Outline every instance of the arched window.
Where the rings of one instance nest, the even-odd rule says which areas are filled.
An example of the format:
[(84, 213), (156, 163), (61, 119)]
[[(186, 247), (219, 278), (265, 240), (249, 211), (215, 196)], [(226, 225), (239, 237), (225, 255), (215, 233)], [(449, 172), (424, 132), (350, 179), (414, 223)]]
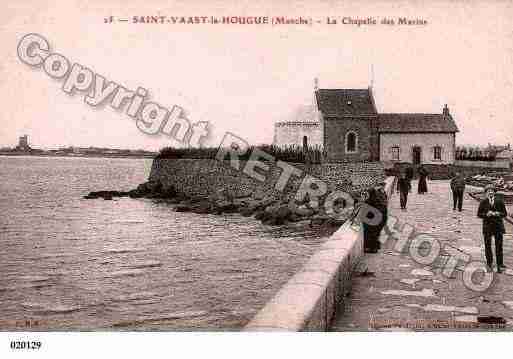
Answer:
[(346, 153), (355, 153), (357, 152), (358, 144), (358, 137), (355, 131), (350, 131), (346, 133), (345, 144)]

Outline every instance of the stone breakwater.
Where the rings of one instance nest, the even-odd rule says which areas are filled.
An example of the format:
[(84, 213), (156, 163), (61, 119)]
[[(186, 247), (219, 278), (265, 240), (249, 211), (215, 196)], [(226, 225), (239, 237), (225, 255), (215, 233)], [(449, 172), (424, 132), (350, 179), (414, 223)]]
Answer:
[[(108, 200), (118, 196), (128, 196), (132, 198), (152, 198), (164, 200), (173, 205), (176, 211), (203, 214), (239, 213), (244, 216), (253, 216), (267, 225), (280, 225), (288, 223), (309, 220), (311, 224), (341, 226), (353, 210), (344, 199), (333, 202), (333, 209), (337, 215), (328, 215), (323, 202), (332, 191), (342, 191), (357, 199), (361, 190), (375, 185), (384, 179), (383, 165), (378, 162), (322, 164), (309, 165), (303, 164), (291, 164), (297, 172), (284, 180), (283, 169), (274, 163), (267, 163), (268, 171), (256, 170), (261, 175), (260, 179), (248, 175), (244, 168), (248, 165), (252, 166), (256, 163), (242, 161), (238, 163), (240, 170), (235, 169), (230, 161), (220, 161), (204, 159), (157, 159), (153, 161), (149, 181), (128, 192), (108, 191), (92, 192), (85, 199), (102, 198)], [(316, 197), (307, 196), (299, 200), (296, 195), (302, 184), (305, 176), (310, 176), (324, 183), (327, 189), (325, 193)]]
[(266, 171), (259, 169), (255, 170), (263, 175), (264, 182), (243, 173), (247, 165), (253, 162), (239, 161), (237, 170), (230, 161), (222, 161), (203, 159), (161, 159), (153, 161), (149, 181), (161, 182), (164, 187), (172, 186), (178, 192), (189, 196), (208, 195), (215, 192), (221, 188), (225, 188), (236, 196), (240, 196), (257, 191), (276, 196), (298, 192), (297, 191), (305, 175), (312, 176), (327, 184), (328, 192), (338, 190), (349, 192), (373, 186), (384, 179), (384, 166), (378, 162), (340, 163), (312, 164), (303, 164), (289, 163), (296, 169), (301, 172), (301, 175), (291, 175), (283, 191), (277, 191), (276, 186), (284, 170), (274, 163), (267, 164), (270, 168)]

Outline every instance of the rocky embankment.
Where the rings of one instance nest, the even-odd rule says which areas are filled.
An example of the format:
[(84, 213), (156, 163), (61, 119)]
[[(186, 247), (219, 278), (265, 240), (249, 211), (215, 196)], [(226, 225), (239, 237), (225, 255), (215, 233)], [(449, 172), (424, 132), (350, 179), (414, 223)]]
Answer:
[(466, 178), (466, 183), (478, 187), (484, 187), (489, 184), (493, 184), (498, 190), (503, 191), (508, 191), (513, 192), (513, 173), (488, 173), (490, 174), (477, 175), (470, 177)]
[(498, 174), (477, 175), (470, 177), (466, 178), (466, 183), (473, 186), (483, 188), (483, 190), (475, 192), (470, 193), (470, 196), (478, 200), (485, 198), (484, 187), (491, 184), (498, 190), (499, 196), (501, 196), (506, 204), (507, 205), (513, 205), (513, 174), (509, 173), (496, 173)]
[(200, 214), (214, 214), (237, 213), (247, 217), (253, 217), (268, 225), (281, 225), (293, 222), (309, 221), (310, 225), (318, 225), (338, 227), (345, 222), (352, 212), (352, 208), (347, 208), (345, 202), (341, 201), (334, 204), (334, 211), (338, 214), (334, 216), (327, 214), (322, 203), (312, 206), (309, 201), (298, 201), (290, 194), (279, 197), (262, 192), (257, 192), (235, 195), (228, 190), (223, 188), (207, 196), (188, 197), (176, 192), (173, 188), (164, 189), (161, 183), (155, 182), (147, 182), (140, 185), (135, 189), (127, 192), (115, 191), (102, 191), (92, 192), (82, 198), (87, 199), (98, 199), (111, 200), (116, 197), (147, 198), (162, 200), (173, 205), (174, 210), (178, 212), (190, 212)]

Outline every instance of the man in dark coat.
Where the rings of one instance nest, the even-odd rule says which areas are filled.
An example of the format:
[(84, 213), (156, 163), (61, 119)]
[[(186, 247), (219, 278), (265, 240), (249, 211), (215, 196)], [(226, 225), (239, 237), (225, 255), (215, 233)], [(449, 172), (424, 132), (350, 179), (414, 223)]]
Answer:
[[(377, 253), (380, 247), (379, 237), (386, 223), (387, 215), (387, 206), (386, 193), (378, 187), (376, 188), (372, 188), (367, 191), (365, 195), (365, 204), (377, 210), (381, 215), (381, 219), (379, 223), (375, 224), (371, 224), (372, 221), (363, 221), (364, 239), (364, 249), (365, 253)], [(372, 220), (374, 215), (371, 210), (367, 214), (367, 219)]]
[(451, 180), (450, 185), (452, 191), (453, 197), (453, 210), (454, 212), (458, 206), (458, 211), (462, 212), (462, 206), (463, 198), (465, 187), (465, 180), (463, 176), (458, 172), (456, 172), (455, 177)]
[(418, 170), (419, 177), (418, 186), (418, 194), (423, 194), (427, 192), (428, 191), (427, 186), (427, 181), (428, 171), (423, 167), (425, 166), (421, 166)]
[(387, 195), (385, 191), (385, 187), (386, 183), (381, 181), (376, 188), (376, 208), (381, 212), (382, 216), (382, 220), (377, 229), (377, 236), (376, 240), (378, 249), (380, 248), (380, 244), (379, 240), (381, 233), (385, 226), (388, 220), (388, 199)]
[(406, 178), (404, 173), (401, 172), (400, 177), (398, 180), (397, 185), (397, 190), (400, 194), (400, 205), (402, 210), (406, 210), (406, 209), (408, 194), (411, 189), (411, 182)]
[(405, 175), (407, 180), (411, 182), (413, 180), (414, 174), (414, 170), (412, 166), (410, 165), (408, 165), (405, 171)]
[(501, 273), (505, 267), (503, 261), (503, 234), (505, 230), (503, 219), (508, 215), (503, 201), (496, 196), (496, 190), (493, 185), (489, 185), (485, 188), (486, 198), (480, 202), (477, 214), (479, 218), (483, 219), (483, 235), (485, 247), (485, 253), (488, 269), (490, 271), (492, 271), (493, 257), (492, 253), (491, 240), (492, 235), (495, 239), (495, 252), (496, 256), (497, 272)]

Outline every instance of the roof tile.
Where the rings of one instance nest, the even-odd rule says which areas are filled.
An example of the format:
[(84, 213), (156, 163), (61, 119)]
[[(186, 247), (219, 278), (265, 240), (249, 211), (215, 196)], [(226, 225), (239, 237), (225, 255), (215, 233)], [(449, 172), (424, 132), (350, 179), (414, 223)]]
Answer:
[(451, 115), (446, 116), (445, 118), (443, 114), (408, 113), (387, 113), (383, 114), (379, 114), (378, 120), (379, 132), (392, 132), (396, 133), (415, 132), (432, 132), (453, 133), (459, 131)]
[(331, 117), (356, 116), (374, 116), (378, 115), (374, 106), (372, 97), (369, 89), (317, 89), (316, 94), (317, 104), (319, 109), (323, 114), (324, 116)]

